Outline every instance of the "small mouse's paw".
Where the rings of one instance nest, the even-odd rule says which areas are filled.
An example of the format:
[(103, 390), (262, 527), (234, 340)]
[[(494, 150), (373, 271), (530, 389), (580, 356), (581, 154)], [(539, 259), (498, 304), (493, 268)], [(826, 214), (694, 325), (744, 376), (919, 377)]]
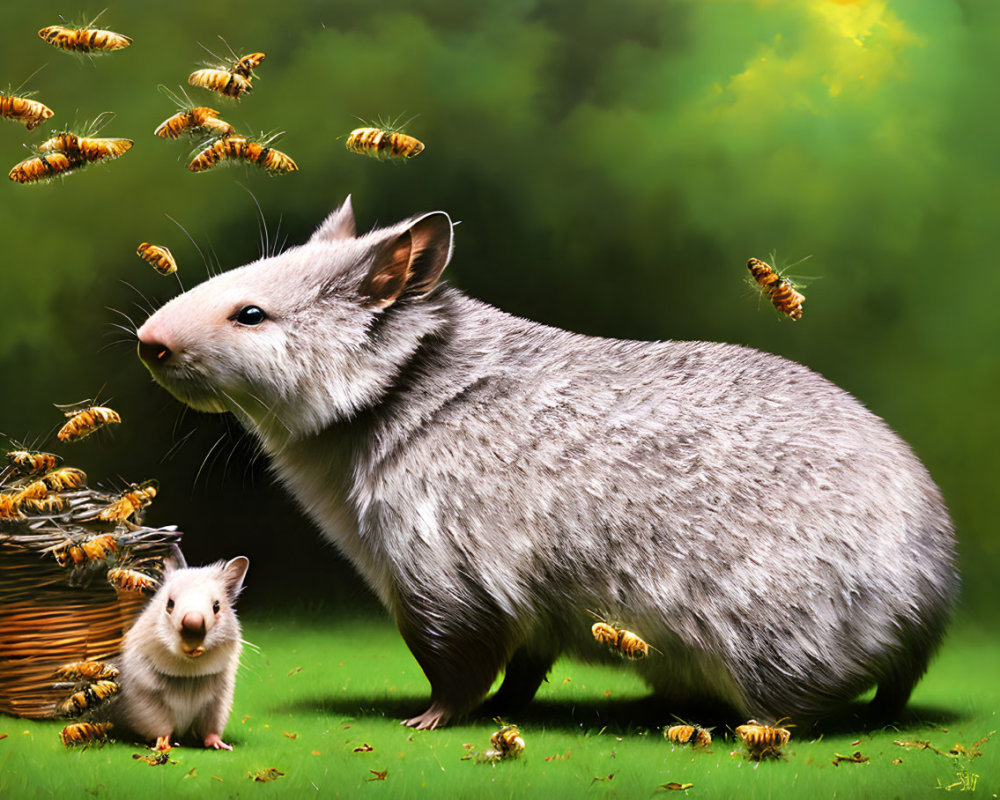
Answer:
[(155, 749), (159, 751), (167, 752), (171, 750), (172, 746), (170, 740), (170, 735), (157, 737)]
[(444, 727), (450, 719), (450, 715), (445, 708), (437, 703), (434, 703), (422, 714), (416, 717), (404, 720), (401, 724), (420, 730), (430, 730), (440, 727)]
[(233, 750), (233, 746), (224, 742), (219, 734), (213, 733), (206, 736), (204, 740), (204, 746), (207, 748), (219, 750), (221, 749), (231, 751)]

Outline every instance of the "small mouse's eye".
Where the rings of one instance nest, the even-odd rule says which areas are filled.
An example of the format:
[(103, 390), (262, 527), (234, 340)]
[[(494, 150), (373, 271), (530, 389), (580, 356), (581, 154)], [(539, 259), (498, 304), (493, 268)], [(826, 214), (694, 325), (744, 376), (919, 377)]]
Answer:
[(172, 611), (175, 605), (175, 603), (173, 599), (168, 599), (166, 606), (167, 611), (170, 612)]
[(218, 614), (220, 610), (220, 603), (217, 599), (213, 604), (213, 613)]
[(248, 326), (255, 326), (260, 324), (267, 319), (267, 314), (260, 308), (254, 305), (250, 305), (242, 308), (235, 314), (230, 319), (235, 321), (241, 325)]

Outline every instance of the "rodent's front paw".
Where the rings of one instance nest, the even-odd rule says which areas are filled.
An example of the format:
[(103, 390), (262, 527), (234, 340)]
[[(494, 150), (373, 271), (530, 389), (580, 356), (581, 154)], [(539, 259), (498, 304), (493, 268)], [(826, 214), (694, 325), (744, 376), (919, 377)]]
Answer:
[(222, 749), (230, 751), (233, 751), (233, 746), (226, 743), (222, 740), (220, 735), (214, 733), (206, 736), (204, 740), (204, 747), (218, 750)]
[(450, 717), (445, 708), (437, 703), (434, 703), (422, 714), (416, 717), (402, 721), (401, 724), (421, 730), (429, 730), (446, 725)]

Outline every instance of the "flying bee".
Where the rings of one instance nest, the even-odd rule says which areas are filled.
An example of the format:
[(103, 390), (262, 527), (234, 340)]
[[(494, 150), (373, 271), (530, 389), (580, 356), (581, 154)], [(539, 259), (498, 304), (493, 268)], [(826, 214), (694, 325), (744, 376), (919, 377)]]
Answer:
[(227, 136), (234, 132), (233, 126), (218, 118), (219, 111), (203, 106), (197, 106), (177, 113), (167, 119), (155, 129), (154, 134), (165, 139), (176, 139), (183, 133), (196, 131), (202, 129), (218, 136)]
[(59, 709), (65, 716), (78, 716), (86, 711), (94, 708), (101, 704), (118, 692), (118, 684), (111, 680), (99, 680), (86, 686), (81, 690), (76, 692), (60, 704)]
[(381, 160), (386, 160), (392, 158), (411, 158), (424, 150), (424, 144), (414, 137), (397, 131), (386, 130), (374, 127), (364, 127), (353, 130), (348, 136), (346, 142), (346, 148), (351, 152), (372, 157)]
[(68, 412), (69, 420), (58, 432), (57, 437), (62, 442), (73, 442), (84, 438), (107, 424), (122, 422), (119, 414), (110, 408), (98, 406), (93, 406), (76, 413)]
[(38, 475), (55, 469), (63, 462), (59, 456), (49, 453), (18, 450), (7, 452), (8, 463), (13, 467), (17, 474), (26, 477)]
[(250, 78), (238, 73), (216, 68), (206, 68), (194, 71), (188, 78), (188, 83), (193, 86), (204, 88), (215, 92), (221, 95), (238, 99), (244, 94), (253, 90)]
[(20, 162), (13, 167), (9, 173), (9, 179), (22, 184), (34, 182), (47, 179), (68, 171), (75, 166), (65, 154), (57, 152), (52, 152), (31, 157)]
[(109, 138), (79, 137), (72, 133), (64, 132), (52, 137), (41, 144), (38, 149), (43, 152), (60, 152), (66, 155), (73, 164), (91, 163), (103, 159), (113, 159), (119, 157), (130, 150), (133, 146), (133, 140), (122, 138)]
[(158, 273), (165, 276), (176, 272), (178, 268), (176, 262), (169, 249), (165, 247), (147, 242), (142, 242), (137, 249), (137, 255), (145, 261), (151, 264)]
[(136, 592), (151, 593), (155, 592), (159, 585), (159, 581), (151, 575), (127, 568), (116, 567), (108, 570), (107, 575), (108, 582), (115, 588), (124, 592)]
[[(268, 146), (260, 141), (251, 141), (242, 136), (225, 136), (216, 139), (197, 154), (188, 165), (188, 169), (195, 172), (205, 171), (224, 161), (244, 161), (256, 164), (272, 174), (277, 174), (298, 170), (296, 163), (284, 153)], [(270, 142), (276, 137), (272, 136), (265, 141)]]
[(745, 724), (737, 727), (734, 731), (747, 747), (751, 760), (758, 761), (769, 758), (782, 758), (781, 748), (789, 742), (792, 734), (786, 728), (778, 727), (782, 720), (780, 720), (773, 726), (759, 724), (756, 720), (750, 720)]
[(102, 744), (109, 739), (108, 733), (115, 727), (112, 722), (95, 723), (84, 722), (66, 725), (60, 733), (61, 740), (66, 749), (80, 744), (86, 746), (93, 743), (98, 743)]
[(38, 33), (39, 37), (53, 46), (64, 50), (78, 53), (107, 52), (122, 49), (129, 46), (132, 42), (131, 38), (122, 34), (107, 30), (91, 28), (104, 12), (102, 12), (80, 28), (74, 28), (58, 25), (49, 26), (41, 29)]
[(126, 520), (150, 504), (157, 494), (158, 486), (156, 480), (149, 480), (140, 485), (134, 485), (130, 491), (126, 492), (118, 499), (100, 511), (96, 518), (105, 522), (117, 522)]
[(249, 54), (238, 59), (232, 68), (233, 72), (249, 79), (251, 76), (253, 69), (257, 67), (266, 57), (265, 53), (260, 52)]
[(85, 680), (89, 681), (106, 680), (114, 680), (119, 676), (119, 671), (114, 665), (101, 661), (89, 660), (80, 662), (74, 662), (63, 665), (56, 670), (55, 677), (67, 680)]
[(679, 744), (690, 743), (697, 747), (706, 747), (711, 744), (712, 740), (710, 730), (701, 727), (697, 725), (683, 723), (666, 728), (664, 735), (668, 740)]
[(516, 726), (510, 725), (503, 727), (492, 735), (491, 740), (491, 745), (497, 752), (500, 758), (518, 758), (525, 748), (525, 743)]
[(798, 286), (790, 279), (784, 276), (771, 267), (768, 263), (756, 258), (750, 258), (747, 262), (747, 267), (753, 279), (777, 310), (785, 314), (794, 321), (801, 318), (803, 313), (802, 304), (806, 297), (797, 291)]
[(636, 660), (649, 656), (650, 646), (634, 632), (616, 627), (605, 622), (596, 622), (591, 629), (592, 635), (600, 643), (605, 645), (626, 658)]
[(43, 476), (42, 480), (49, 489), (56, 491), (79, 488), (86, 484), (87, 476), (82, 470), (72, 467), (66, 467), (49, 472)]
[(16, 96), (0, 93), (0, 116), (5, 118), (23, 122), (28, 130), (32, 130), (40, 124), (54, 115), (53, 111), (41, 102), (20, 96)]

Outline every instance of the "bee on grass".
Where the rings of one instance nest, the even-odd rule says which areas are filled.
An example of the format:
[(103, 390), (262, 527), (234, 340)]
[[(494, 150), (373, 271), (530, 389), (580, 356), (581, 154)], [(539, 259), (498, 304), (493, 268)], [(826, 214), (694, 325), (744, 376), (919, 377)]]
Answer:
[(169, 249), (163, 246), (152, 244), (148, 242), (142, 242), (137, 249), (137, 255), (145, 261), (152, 265), (158, 273), (165, 276), (176, 272), (178, 268), (176, 261)]
[(368, 126), (355, 129), (346, 138), (346, 149), (351, 152), (382, 160), (411, 158), (424, 150), (424, 144), (414, 137), (404, 133), (398, 121), (391, 123), (379, 122), (378, 126)]
[(616, 653), (632, 660), (642, 659), (649, 655), (650, 647), (641, 637), (631, 631), (616, 627), (606, 622), (597, 622), (592, 626), (591, 631), (596, 641), (607, 646)]
[[(778, 311), (785, 314), (794, 321), (801, 319), (803, 311), (802, 305), (806, 298), (796, 289), (805, 288), (805, 284), (799, 284), (795, 282), (781, 270), (777, 270), (765, 261), (755, 258), (750, 258), (747, 262), (747, 267), (752, 280), (751, 285), (763, 295), (767, 297)], [(774, 252), (768, 257), (775, 262)]]
[(111, 680), (99, 680), (87, 685), (82, 689), (74, 693), (59, 705), (59, 710), (63, 715), (72, 717), (82, 715), (85, 711), (94, 709), (115, 695), (118, 691), (118, 684)]
[(671, 726), (665, 729), (664, 734), (666, 739), (678, 744), (685, 744), (690, 742), (694, 747), (706, 747), (710, 745), (712, 741), (710, 730), (697, 725), (683, 723)]
[(738, 726), (735, 730), (736, 735), (742, 740), (747, 747), (750, 759), (755, 761), (783, 758), (781, 748), (789, 742), (792, 733), (786, 728), (778, 727), (784, 720), (780, 720), (773, 726), (763, 725), (754, 720), (749, 720), (746, 724)]
[(38, 31), (39, 37), (56, 48), (75, 53), (86, 54), (108, 52), (122, 49), (131, 45), (133, 39), (120, 33), (91, 27), (103, 15), (103, 11), (87, 23), (77, 28), (58, 25), (47, 26)]
[(518, 758), (525, 749), (525, 744), (524, 740), (521, 736), (517, 727), (512, 725), (505, 725), (491, 736), (491, 744), (494, 750), (498, 753), (500, 758)]
[(32, 452), (24, 450), (15, 450), (7, 453), (7, 460), (14, 473), (23, 477), (37, 476), (55, 469), (61, 465), (62, 458), (54, 454), (42, 452)]
[(102, 661), (88, 660), (89, 661), (74, 662), (63, 665), (56, 670), (55, 677), (65, 680), (84, 680), (88, 681), (107, 680), (115, 680), (119, 674), (119, 670), (113, 665)]
[(158, 579), (146, 573), (123, 567), (116, 567), (108, 570), (107, 575), (108, 582), (119, 591), (126, 592), (153, 594), (160, 584)]
[(278, 174), (296, 171), (298, 166), (288, 155), (268, 145), (282, 134), (278, 133), (258, 140), (250, 140), (242, 136), (225, 136), (215, 139), (196, 154), (188, 165), (189, 171), (200, 172), (210, 169), (220, 163), (225, 162), (241, 161), (258, 165), (270, 174)]
[(48, 179), (67, 172), (75, 166), (65, 154), (56, 152), (29, 157), (17, 164), (9, 171), (9, 179), (21, 184), (32, 183)]
[(79, 745), (88, 746), (95, 743), (102, 745), (109, 740), (109, 733), (114, 727), (113, 723), (109, 722), (98, 723), (82, 722), (68, 725), (64, 727), (60, 734), (61, 741), (67, 749)]
[(112, 409), (100, 406), (93, 406), (78, 412), (65, 412), (70, 417), (69, 421), (62, 426), (57, 435), (58, 440), (65, 442), (73, 442), (81, 440), (108, 424), (121, 422), (121, 416)]

